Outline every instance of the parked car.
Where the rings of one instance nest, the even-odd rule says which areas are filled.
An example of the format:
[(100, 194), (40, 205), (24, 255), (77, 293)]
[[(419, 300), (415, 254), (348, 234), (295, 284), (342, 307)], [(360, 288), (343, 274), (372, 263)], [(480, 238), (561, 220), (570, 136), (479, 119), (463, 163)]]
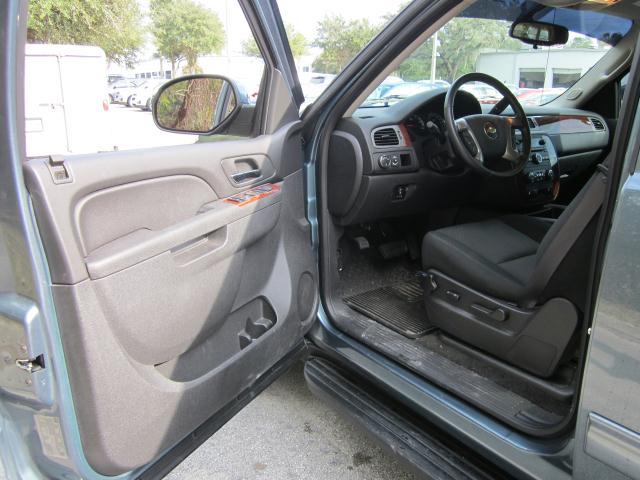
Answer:
[[(251, 31), (258, 39), (265, 70), (257, 103), (251, 105), (236, 80), (216, 73), (174, 78), (157, 88), (152, 115), (157, 129), (208, 140), (154, 148), (25, 158), (21, 91), (24, 74), (20, 56), (30, 23), (23, 0), (0, 1), (0, 206), (0, 450), (9, 478), (113, 479), (162, 478), (296, 362), (304, 361), (304, 379), (311, 392), (357, 423), (425, 479), (627, 480), (640, 478), (640, 134), (640, 33), (637, 1), (416, 0), (397, 12), (301, 115), (304, 99), (277, 0), (240, 0)], [(582, 75), (551, 68), (550, 75), (571, 76), (575, 92), (534, 107), (519, 101), (500, 74), (515, 69), (496, 60), (490, 67), (497, 76), (475, 71), (458, 76), (447, 89), (407, 81), (386, 91), (387, 102), (362, 103), (390, 73), (416, 65), (414, 51), (451, 69), (473, 69), (462, 26), (476, 27), (472, 41), (558, 52), (583, 35), (609, 46)], [(278, 449), (277, 438), (259, 438), (246, 451)], [(268, 452), (258, 466), (251, 457), (246, 470), (269, 476)], [(56, 88), (51, 70), (44, 70), (39, 91)], [(108, 134), (85, 117), (82, 133)], [(96, 74), (95, 101), (103, 90), (105, 71)], [(224, 448), (203, 469), (225, 462)], [(343, 476), (363, 477), (356, 463)], [(293, 461), (304, 457), (306, 443), (301, 443)], [(88, 82), (76, 69), (74, 86)], [(454, 49), (462, 51), (455, 65), (449, 60)], [(335, 460), (335, 448), (327, 445), (328, 461)], [(326, 477), (323, 467), (308, 476)], [(196, 472), (215, 478), (219, 470)]]
[(300, 111), (303, 112), (309, 105), (313, 103), (318, 96), (326, 89), (336, 76), (337, 75), (316, 72), (310, 73), (305, 72), (300, 74), (300, 85), (305, 98), (305, 100), (300, 107)]
[(503, 96), (494, 88), (481, 82), (471, 82), (465, 85), (464, 85), (462, 89), (474, 95), (478, 100), (482, 104), (494, 104), (498, 102)]
[(389, 76), (385, 78), (385, 79), (367, 98), (368, 101), (373, 101), (381, 99), (391, 88), (405, 82), (402, 78), (394, 76)]
[(147, 80), (133, 90), (130, 99), (131, 106), (137, 107), (143, 110), (147, 111), (151, 110), (153, 96), (162, 84), (167, 81), (163, 79), (161, 80)]
[(446, 88), (450, 87), (450, 83), (444, 80), (419, 80), (418, 83), (431, 86), (433, 88)]
[(397, 84), (390, 88), (382, 95), (381, 100), (389, 102), (396, 102), (420, 93), (432, 90), (437, 87), (431, 85), (419, 82), (403, 82), (405, 83)]
[(126, 75), (122, 74), (121, 74), (112, 73), (107, 75), (107, 82), (110, 87), (113, 83), (114, 83), (128, 79)]
[(109, 86), (109, 96), (111, 103), (123, 104), (132, 107), (132, 97), (137, 88), (138, 88), (145, 82), (140, 80), (133, 80), (122, 80), (114, 82), (113, 84)]
[(538, 105), (542, 105), (556, 98), (567, 90), (563, 88), (552, 88), (550, 89), (530, 89), (521, 92), (518, 96), (518, 100), (524, 105), (530, 105), (534, 106)]

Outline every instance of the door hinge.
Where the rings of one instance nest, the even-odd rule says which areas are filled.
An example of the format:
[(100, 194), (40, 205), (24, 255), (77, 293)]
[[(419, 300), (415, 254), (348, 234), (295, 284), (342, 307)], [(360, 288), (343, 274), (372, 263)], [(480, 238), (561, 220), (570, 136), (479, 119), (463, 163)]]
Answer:
[(41, 370), (45, 368), (43, 355), (39, 355), (35, 358), (23, 359), (16, 359), (15, 363), (17, 367), (29, 373), (33, 373)]
[(54, 184), (63, 184), (72, 182), (73, 180), (71, 173), (68, 167), (65, 163), (64, 157), (61, 155), (49, 155), (47, 165), (53, 180)]
[(0, 396), (5, 392), (9, 392), (13, 396), (27, 399), (32, 402), (34, 400), (41, 406), (51, 407), (54, 403), (52, 372), (50, 368), (45, 368), (45, 362), (50, 361), (47, 357), (43, 320), (37, 305), (34, 301), (13, 293), (0, 293)]

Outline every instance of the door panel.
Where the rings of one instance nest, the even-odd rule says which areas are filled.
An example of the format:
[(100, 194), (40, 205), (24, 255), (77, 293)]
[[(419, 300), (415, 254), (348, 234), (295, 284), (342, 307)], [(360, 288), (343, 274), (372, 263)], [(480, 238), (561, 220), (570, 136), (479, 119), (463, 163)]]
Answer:
[[(56, 184), (47, 159), (33, 159), (25, 164), (25, 176), (50, 267), (55, 302), (83, 448), (90, 465), (98, 472), (110, 476), (144, 466), (191, 432), (250, 385), (298, 343), (310, 325), (316, 309), (316, 266), (311, 254), (309, 225), (305, 216), (302, 167), (303, 157), (297, 121), (270, 134), (251, 139), (68, 157), (63, 164), (72, 181)], [(271, 187), (246, 198), (232, 197), (260, 185)]]

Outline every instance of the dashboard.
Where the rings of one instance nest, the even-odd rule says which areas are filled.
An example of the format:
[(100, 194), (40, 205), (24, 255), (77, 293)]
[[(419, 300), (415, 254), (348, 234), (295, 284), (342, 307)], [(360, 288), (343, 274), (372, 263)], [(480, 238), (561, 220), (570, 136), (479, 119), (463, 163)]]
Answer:
[[(351, 118), (341, 119), (330, 140), (327, 176), (329, 210), (340, 225), (346, 225), (376, 220), (388, 217), (422, 213), (434, 208), (459, 206), (468, 203), (472, 194), (488, 186), (493, 191), (488, 193), (506, 205), (524, 207), (549, 203), (556, 197), (562, 181), (585, 170), (601, 158), (609, 145), (609, 131), (605, 120), (597, 114), (573, 109), (552, 110), (548, 107), (526, 108), (532, 139), (532, 154), (522, 174), (499, 182), (470, 171), (462, 159), (457, 158), (450, 145), (444, 117), (444, 101), (447, 89), (437, 89), (415, 95), (393, 105), (359, 108)], [(482, 113), (484, 109), (472, 94), (459, 90), (454, 107), (455, 118)]]

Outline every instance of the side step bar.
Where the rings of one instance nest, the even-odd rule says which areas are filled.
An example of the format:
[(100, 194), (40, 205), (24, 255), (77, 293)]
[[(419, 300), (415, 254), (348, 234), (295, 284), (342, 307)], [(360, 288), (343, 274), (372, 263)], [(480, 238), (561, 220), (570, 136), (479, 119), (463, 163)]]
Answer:
[(510, 477), (482, 459), (475, 453), (434, 428), (419, 428), (419, 422), (413, 422), (400, 413), (403, 409), (393, 409), (379, 400), (382, 395), (377, 395), (373, 388), (356, 381), (340, 371), (329, 361), (322, 358), (314, 357), (307, 360), (304, 370), (306, 382), (313, 394), (326, 401), (354, 420), (367, 430), (387, 448), (400, 457), (425, 478), (441, 480), (450, 479), (505, 479)]

